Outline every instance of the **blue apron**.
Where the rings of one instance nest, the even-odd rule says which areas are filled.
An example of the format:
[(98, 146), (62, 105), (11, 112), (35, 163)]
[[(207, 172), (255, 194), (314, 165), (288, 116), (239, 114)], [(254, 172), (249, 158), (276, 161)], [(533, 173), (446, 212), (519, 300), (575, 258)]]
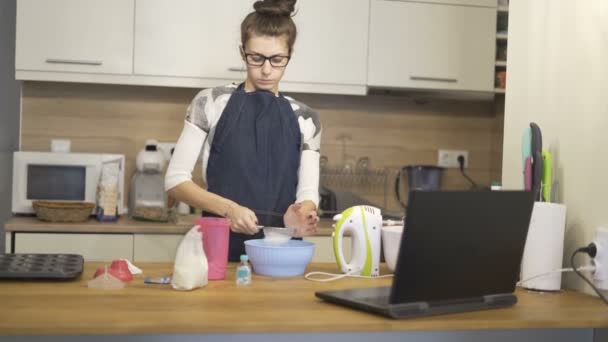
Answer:
[[(301, 140), (299, 125), (289, 102), (282, 95), (276, 96), (272, 92), (261, 90), (246, 93), (242, 83), (232, 94), (219, 120), (211, 146), (207, 169), (207, 179), (208, 191), (224, 197), (252, 210), (268, 211), (276, 213), (285, 213), (288, 207), (296, 201)], [(253, 236), (230, 231), (229, 261), (239, 261), (240, 255), (245, 254), (244, 241), (263, 237), (262, 230)], [(259, 225), (284, 227), (283, 216), (257, 215)]]

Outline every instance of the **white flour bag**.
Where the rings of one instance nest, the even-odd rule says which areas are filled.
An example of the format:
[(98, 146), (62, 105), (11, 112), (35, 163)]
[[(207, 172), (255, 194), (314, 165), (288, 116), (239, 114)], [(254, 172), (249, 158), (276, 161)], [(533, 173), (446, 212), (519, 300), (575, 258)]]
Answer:
[(208, 281), (208, 264), (206, 256), (203, 249), (202, 241), (203, 237), (199, 226), (194, 226), (183, 238), (177, 250), (171, 284), (174, 289), (179, 290), (190, 290), (207, 285)]

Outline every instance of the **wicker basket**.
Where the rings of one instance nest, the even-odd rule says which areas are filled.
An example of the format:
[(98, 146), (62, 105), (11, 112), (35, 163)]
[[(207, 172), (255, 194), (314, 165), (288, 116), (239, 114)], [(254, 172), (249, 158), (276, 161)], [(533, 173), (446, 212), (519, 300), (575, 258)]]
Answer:
[(40, 220), (54, 222), (82, 222), (88, 219), (95, 205), (94, 203), (82, 202), (52, 201), (43, 201), (39, 200), (37, 201), (33, 201), (32, 204), (37, 216)]

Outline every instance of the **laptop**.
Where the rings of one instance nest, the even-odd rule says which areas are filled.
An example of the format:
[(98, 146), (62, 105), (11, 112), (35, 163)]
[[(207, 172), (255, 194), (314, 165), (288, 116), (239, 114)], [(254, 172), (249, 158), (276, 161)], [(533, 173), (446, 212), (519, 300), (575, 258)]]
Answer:
[(388, 287), (365, 288), (315, 292), (316, 296), (329, 302), (397, 319), (506, 307), (513, 305), (518, 301), (514, 293), (520, 270), (520, 266), (534, 202), (533, 193), (525, 191), (413, 191), (409, 195), (409, 204), (406, 212), (405, 229), (402, 235), (392, 286)]

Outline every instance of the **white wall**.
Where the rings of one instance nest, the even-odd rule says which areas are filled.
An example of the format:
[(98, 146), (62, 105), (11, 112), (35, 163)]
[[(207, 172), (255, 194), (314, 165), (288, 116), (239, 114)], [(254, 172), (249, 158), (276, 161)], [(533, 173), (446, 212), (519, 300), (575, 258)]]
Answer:
[[(503, 160), (503, 185), (508, 188), (522, 188), (521, 138), (523, 130), (532, 121), (538, 123), (543, 133), (543, 146), (552, 151), (556, 160), (559, 196), (567, 206), (567, 222), (564, 253), (564, 265), (569, 265), (569, 257), (575, 248), (587, 244), (594, 238), (596, 227), (603, 225), (608, 227), (608, 0), (510, 0), (509, 24), (507, 82)], [(572, 275), (566, 275), (564, 286), (577, 288), (592, 293), (581, 280)]]

